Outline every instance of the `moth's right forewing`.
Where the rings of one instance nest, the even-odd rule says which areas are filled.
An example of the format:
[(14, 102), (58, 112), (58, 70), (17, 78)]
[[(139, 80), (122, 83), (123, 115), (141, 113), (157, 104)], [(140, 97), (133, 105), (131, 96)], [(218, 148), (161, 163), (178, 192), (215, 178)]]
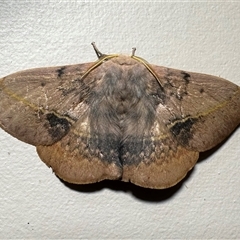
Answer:
[(217, 77), (205, 74), (196, 73), (173, 69), (155, 66), (152, 67), (163, 84), (166, 97), (164, 108), (164, 112), (162, 114), (165, 118), (165, 122), (169, 128), (170, 131), (179, 142), (181, 144), (189, 149), (200, 152), (205, 151), (213, 147), (225, 139), (240, 123), (240, 87), (227, 80)]

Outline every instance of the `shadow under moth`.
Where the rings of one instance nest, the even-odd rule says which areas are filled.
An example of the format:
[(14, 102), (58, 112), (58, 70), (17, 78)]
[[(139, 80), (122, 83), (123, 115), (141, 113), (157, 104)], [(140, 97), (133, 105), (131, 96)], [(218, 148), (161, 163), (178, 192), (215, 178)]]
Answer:
[(102, 54), (93, 43), (94, 48), (99, 59), (95, 62), (58, 67), (40, 68), (18, 72), (0, 79), (0, 125), (5, 131), (22, 141), (36, 146), (38, 154), (44, 163), (51, 167), (57, 176), (70, 183), (83, 184), (98, 182), (106, 179), (128, 181), (143, 187), (161, 189), (170, 187), (178, 183), (197, 162), (200, 153), (214, 147), (230, 134), (240, 124), (240, 87), (224, 79), (204, 74), (183, 71), (150, 64), (143, 59), (134, 55), (135, 48), (131, 56)]

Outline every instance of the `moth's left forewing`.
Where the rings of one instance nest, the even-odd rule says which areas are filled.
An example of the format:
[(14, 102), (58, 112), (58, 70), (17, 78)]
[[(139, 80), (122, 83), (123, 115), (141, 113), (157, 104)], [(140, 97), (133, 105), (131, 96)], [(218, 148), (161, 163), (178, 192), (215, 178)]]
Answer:
[(6, 131), (18, 139), (34, 145), (49, 145), (61, 139), (69, 130), (70, 126), (82, 115), (87, 106), (81, 103), (88, 91), (89, 86), (81, 78), (83, 75), (92, 64), (83, 64), (59, 67), (41, 68), (27, 70), (16, 73), (3, 78), (0, 81), (0, 126)]
[(231, 133), (240, 123), (240, 88), (236, 85), (224, 79), (209, 75), (189, 72), (157, 66), (151, 66), (157, 75), (163, 87), (166, 96), (164, 105), (158, 108), (160, 118), (162, 112), (167, 126), (172, 135), (177, 139), (179, 143), (188, 148), (199, 152), (204, 151), (213, 147), (219, 143)]

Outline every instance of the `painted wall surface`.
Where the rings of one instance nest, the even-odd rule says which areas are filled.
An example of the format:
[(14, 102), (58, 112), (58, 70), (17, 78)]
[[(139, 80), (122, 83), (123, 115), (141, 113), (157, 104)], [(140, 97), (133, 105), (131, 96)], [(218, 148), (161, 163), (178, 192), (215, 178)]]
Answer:
[[(157, 191), (140, 188), (128, 183), (114, 182), (106, 182), (85, 186), (64, 185), (38, 157), (34, 147), (20, 142), (0, 129), (0, 238), (74, 238), (103, 239), (139, 239), (182, 238), (186, 239), (207, 238), (240, 238), (240, 147), (240, 129), (237, 129), (225, 142), (211, 151), (202, 155), (198, 163), (188, 176), (178, 185), (170, 189)], [(137, 48), (136, 55), (142, 57), (151, 63), (164, 66), (220, 76), (240, 85), (240, 3), (194, 2), (117, 2), (33, 1), (11, 1), (1, 0), (0, 8), (0, 77), (23, 69), (80, 63), (96, 60), (96, 56), (90, 44), (94, 40), (103, 53), (123, 53), (130, 54), (133, 46)]]

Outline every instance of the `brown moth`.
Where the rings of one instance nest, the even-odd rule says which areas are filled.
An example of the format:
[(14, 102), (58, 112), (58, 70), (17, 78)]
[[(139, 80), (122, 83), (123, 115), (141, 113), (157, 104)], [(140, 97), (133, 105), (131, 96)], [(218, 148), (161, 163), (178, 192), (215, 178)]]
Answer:
[(83, 184), (98, 182), (107, 179), (128, 181), (143, 187), (160, 189), (170, 187), (178, 183), (196, 163), (200, 152), (206, 151), (219, 143), (231, 133), (240, 124), (240, 87), (224, 79), (204, 74), (194, 73), (153, 65), (134, 55), (134, 49), (132, 56), (116, 55), (104, 55), (93, 45), (99, 59), (97, 62), (58, 67), (41, 68), (22, 71), (0, 79), (0, 125), (4, 130), (20, 140), (36, 146), (40, 158), (54, 171), (57, 176), (70, 183)]

